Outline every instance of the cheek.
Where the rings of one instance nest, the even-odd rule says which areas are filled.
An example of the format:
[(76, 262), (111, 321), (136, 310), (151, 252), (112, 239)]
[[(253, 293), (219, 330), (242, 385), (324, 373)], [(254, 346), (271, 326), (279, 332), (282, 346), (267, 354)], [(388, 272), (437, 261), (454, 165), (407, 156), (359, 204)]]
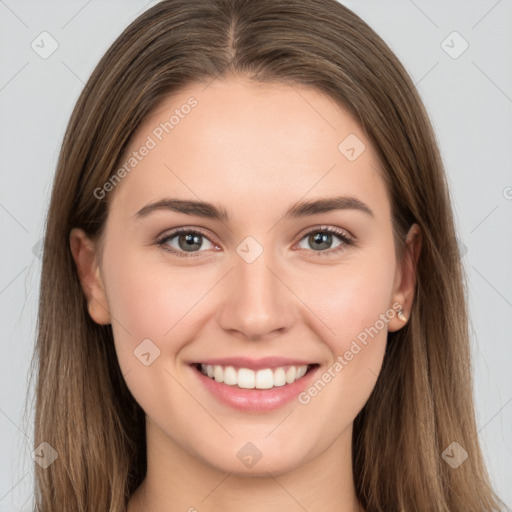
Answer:
[[(322, 332), (336, 353), (343, 352), (348, 348), (346, 344), (366, 329), (374, 325), (390, 309), (393, 290), (394, 274), (394, 253), (380, 252), (375, 251), (375, 256), (371, 253), (359, 258), (355, 257), (338, 267), (327, 267), (313, 271), (307, 279), (295, 277), (295, 283), (300, 283), (298, 295), (304, 297), (304, 301), (312, 313), (311, 318), (316, 318), (316, 325), (323, 324)], [(378, 326), (380, 330), (386, 331), (379, 321)]]
[(156, 264), (154, 258), (135, 251), (131, 254), (126, 251), (122, 261), (111, 258), (105, 261), (106, 286), (111, 314), (115, 348), (119, 364), (127, 386), (135, 399), (152, 418), (165, 418), (170, 410), (190, 403), (190, 398), (173, 377), (177, 378), (175, 363), (180, 350), (193, 338), (197, 329), (197, 316), (206, 302), (205, 297), (213, 284), (211, 270), (209, 280), (205, 273), (192, 268), (177, 267), (173, 269), (160, 258)]
[[(360, 259), (354, 258), (351, 263), (337, 268), (315, 273), (311, 278), (304, 280), (298, 295), (307, 298), (306, 303), (311, 312), (309, 317), (312, 330), (321, 334), (323, 342), (328, 346), (331, 359), (318, 377), (321, 381), (302, 398), (305, 405), (319, 393), (324, 397), (317, 404), (325, 404), (324, 401), (344, 404), (344, 418), (348, 421), (354, 418), (366, 401), (374, 386), (381, 367), (386, 347), (388, 322), (395, 316), (396, 312), (392, 307), (392, 298), (395, 266), (393, 249), (391, 245), (388, 250), (370, 252)], [(340, 416), (336, 421), (343, 421)]]
[(165, 352), (172, 357), (180, 348), (180, 343), (185, 343), (190, 337), (190, 322), (198, 308), (212, 286), (212, 271), (209, 278), (199, 267), (192, 268), (178, 267), (172, 268), (154, 253), (149, 256), (142, 251), (115, 251), (124, 254), (122, 259), (115, 258), (114, 250), (109, 253), (105, 248), (104, 267), (105, 280), (116, 348), (121, 366), (128, 368), (133, 365), (134, 351), (145, 340), (151, 340), (161, 352)]

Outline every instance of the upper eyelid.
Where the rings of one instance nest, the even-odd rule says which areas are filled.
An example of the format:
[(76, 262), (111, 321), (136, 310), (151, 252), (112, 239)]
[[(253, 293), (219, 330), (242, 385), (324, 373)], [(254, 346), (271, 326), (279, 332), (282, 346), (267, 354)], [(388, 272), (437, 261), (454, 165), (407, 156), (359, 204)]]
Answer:
[[(301, 238), (308, 234), (312, 232), (318, 231), (319, 232), (333, 230), (336, 232), (340, 232), (337, 236), (343, 235), (352, 240), (352, 239), (356, 238), (346, 229), (329, 225), (318, 225), (320, 226), (315, 226), (311, 228), (307, 228), (301, 232), (300, 236)], [(336, 235), (338, 233), (332, 233)]]
[(160, 242), (174, 238), (174, 237), (183, 233), (196, 233), (208, 239), (211, 243), (215, 245), (219, 245), (213, 240), (211, 236), (199, 228), (191, 228), (185, 227), (183, 228), (175, 228), (174, 230), (170, 230), (169, 233), (165, 232), (157, 237), (157, 240)]

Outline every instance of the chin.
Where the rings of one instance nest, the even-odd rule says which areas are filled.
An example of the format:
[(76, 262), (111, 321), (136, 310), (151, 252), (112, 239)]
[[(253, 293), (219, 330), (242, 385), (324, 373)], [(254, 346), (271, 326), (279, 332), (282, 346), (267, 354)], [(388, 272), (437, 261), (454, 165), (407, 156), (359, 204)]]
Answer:
[[(216, 457), (214, 454), (207, 458), (202, 455), (203, 460), (210, 466), (220, 471), (230, 473), (233, 475), (243, 477), (268, 477), (269, 473), (275, 476), (287, 473), (298, 468), (304, 461), (306, 454), (297, 451), (287, 454), (263, 447), (259, 450), (247, 443), (240, 448), (233, 449), (228, 449), (224, 451)], [(290, 447), (292, 451), (294, 447)]]

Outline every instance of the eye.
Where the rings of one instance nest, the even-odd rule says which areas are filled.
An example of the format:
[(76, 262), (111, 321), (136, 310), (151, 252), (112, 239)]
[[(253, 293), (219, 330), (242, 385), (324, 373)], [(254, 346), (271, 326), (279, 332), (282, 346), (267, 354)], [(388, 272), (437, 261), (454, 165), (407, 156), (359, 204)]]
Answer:
[[(199, 250), (205, 240), (210, 244), (210, 249), (216, 247), (202, 231), (196, 229), (186, 228), (179, 228), (161, 238), (157, 243), (160, 246), (167, 252), (177, 255), (179, 257), (194, 257), (199, 256), (202, 251)], [(355, 241), (345, 232), (331, 227), (322, 227), (308, 231), (301, 239), (301, 241), (305, 239), (307, 243), (314, 247), (313, 252), (315, 256), (328, 256), (333, 254), (337, 254), (350, 245), (355, 245)], [(333, 249), (328, 251), (322, 249), (329, 249), (333, 242), (333, 236), (338, 238), (341, 242)]]
[[(193, 257), (197, 256), (195, 249), (201, 247), (203, 240), (207, 240), (211, 246), (210, 248), (215, 246), (201, 231), (193, 229), (181, 228), (171, 233), (166, 235), (157, 242), (164, 250), (180, 257)], [(177, 248), (172, 240), (176, 238)]]
[(337, 229), (329, 227), (321, 227), (307, 232), (301, 240), (306, 239), (306, 243), (312, 247), (316, 247), (318, 249), (329, 249), (333, 241), (333, 235), (342, 241), (332, 250), (327, 251), (323, 250), (313, 250), (315, 256), (328, 256), (333, 254), (337, 254), (343, 250), (348, 246), (355, 245), (355, 241), (346, 233)]

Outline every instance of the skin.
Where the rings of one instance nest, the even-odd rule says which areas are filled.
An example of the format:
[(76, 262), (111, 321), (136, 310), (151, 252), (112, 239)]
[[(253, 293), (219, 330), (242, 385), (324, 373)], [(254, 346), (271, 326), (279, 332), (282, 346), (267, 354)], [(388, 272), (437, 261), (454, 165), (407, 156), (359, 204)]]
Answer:
[[(315, 89), (281, 84), (256, 84), (242, 77), (231, 77), (205, 84), (193, 84), (167, 99), (138, 127), (127, 153), (138, 149), (155, 128), (193, 95), (199, 104), (111, 191), (109, 213), (103, 237), (95, 244), (79, 229), (72, 230), (70, 244), (93, 320), (100, 324), (112, 323), (117, 356), (129, 389), (147, 415), (148, 476), (129, 501), (128, 512), (215, 511), (359, 511), (352, 475), (351, 446), (353, 421), (369, 397), (381, 368), (388, 333), (402, 328), (406, 324), (395, 315), (306, 406), (294, 400), (277, 410), (266, 412), (241, 412), (221, 403), (206, 390), (188, 364), (208, 358), (241, 355), (257, 358), (269, 355), (289, 356), (320, 363), (323, 375), (363, 331), (399, 302), (408, 318), (415, 284), (416, 264), (422, 242), (415, 224), (408, 233), (406, 258), (397, 262), (392, 236), (391, 207), (375, 149), (348, 111)], [(133, 217), (143, 206), (166, 197), (208, 201), (226, 209), (231, 219), (226, 222), (162, 210), (139, 219)], [(356, 209), (336, 210), (298, 219), (282, 220), (287, 209), (296, 202), (340, 195), (355, 196), (371, 208), (374, 217)], [(199, 248), (180, 257), (170, 254), (157, 244), (159, 236), (179, 227), (202, 229)], [(358, 243), (332, 253), (343, 242), (334, 235), (331, 244), (319, 249), (307, 234), (320, 227), (333, 227), (351, 235)], [(147, 367), (132, 353), (144, 338), (152, 340), (161, 354)], [(337, 147), (350, 134), (355, 134), (367, 148), (352, 162)], [(250, 264), (235, 251), (246, 236), (252, 236), (264, 251)], [(236, 453), (249, 441), (258, 447), (263, 457), (250, 469), (241, 463)], [(179, 236), (166, 244), (180, 251)]]

